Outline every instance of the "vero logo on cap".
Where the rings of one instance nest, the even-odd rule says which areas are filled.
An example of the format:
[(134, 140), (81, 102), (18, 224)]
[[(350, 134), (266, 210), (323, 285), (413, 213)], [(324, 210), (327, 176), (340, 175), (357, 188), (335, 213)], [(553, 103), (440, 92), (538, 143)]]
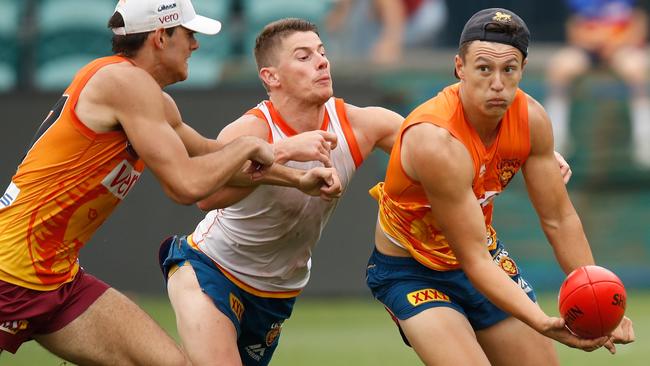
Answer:
[(178, 12), (177, 12), (172, 13), (161, 16), (158, 17), (159, 24), (163, 26), (172, 23), (176, 23), (180, 21), (180, 16)]

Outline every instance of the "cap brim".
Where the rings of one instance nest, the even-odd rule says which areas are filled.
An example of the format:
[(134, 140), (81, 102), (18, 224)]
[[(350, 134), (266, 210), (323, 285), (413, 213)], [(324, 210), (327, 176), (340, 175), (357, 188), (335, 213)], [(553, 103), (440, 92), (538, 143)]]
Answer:
[(213, 19), (198, 15), (196, 15), (193, 19), (189, 21), (182, 24), (182, 26), (190, 30), (200, 33), (210, 35), (214, 35), (218, 33), (221, 29), (222, 25), (219, 21)]

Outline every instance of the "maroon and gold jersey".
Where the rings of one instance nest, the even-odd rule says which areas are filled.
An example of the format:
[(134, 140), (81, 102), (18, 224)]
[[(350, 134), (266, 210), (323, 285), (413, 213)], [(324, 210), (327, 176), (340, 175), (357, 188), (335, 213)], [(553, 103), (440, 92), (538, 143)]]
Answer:
[(76, 116), (75, 109), (80, 93), (90, 78), (102, 67), (111, 64), (129, 61), (123, 57), (112, 56), (95, 60), (80, 70), (40, 127), (10, 183), (0, 201), (0, 280), (35, 290), (52, 290), (72, 280), (79, 269), (78, 258), (79, 251), (127, 194), (139, 177), (145, 164), (139, 159), (122, 130), (100, 133), (93, 132)]

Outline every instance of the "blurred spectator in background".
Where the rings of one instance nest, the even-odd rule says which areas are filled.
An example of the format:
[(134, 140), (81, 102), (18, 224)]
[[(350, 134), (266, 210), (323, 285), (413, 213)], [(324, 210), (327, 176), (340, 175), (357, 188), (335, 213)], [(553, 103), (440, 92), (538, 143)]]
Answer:
[(610, 68), (623, 79), (630, 89), (631, 97), (630, 103), (633, 158), (641, 166), (650, 168), (650, 103), (647, 90), (647, 51), (645, 47), (647, 32), (647, 17), (644, 11), (638, 8), (635, 0), (566, 0), (571, 12), (566, 27), (568, 45), (552, 57), (548, 65), (547, 76), (549, 91), (545, 106), (553, 124), (556, 149), (565, 154), (570, 147), (570, 136), (568, 122), (570, 107), (568, 88), (576, 77), (586, 72), (592, 67), (605, 66)]
[(437, 34), (445, 23), (447, 16), (447, 8), (444, 0), (337, 0), (335, 5), (327, 20), (327, 31), (330, 38), (330, 44), (335, 56), (356, 57), (362, 56), (367, 57), (375, 64), (395, 64), (400, 60), (404, 49), (417, 47), (430, 48), (435, 44)]

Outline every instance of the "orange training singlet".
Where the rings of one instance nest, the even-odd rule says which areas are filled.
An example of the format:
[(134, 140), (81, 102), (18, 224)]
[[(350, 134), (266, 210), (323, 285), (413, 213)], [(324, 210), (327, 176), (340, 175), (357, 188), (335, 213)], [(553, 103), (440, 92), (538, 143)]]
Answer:
[(386, 182), (378, 184), (370, 190), (371, 195), (379, 201), (379, 222), (383, 231), (391, 241), (407, 249), (414, 258), (424, 265), (432, 269), (442, 271), (461, 268), (459, 263), (431, 214), (430, 204), (420, 183), (412, 180), (405, 174), (401, 162), (401, 148), (403, 132), (409, 127), (419, 123), (431, 123), (449, 131), (451, 135), (463, 143), (473, 159), (474, 173), (472, 188), (484, 214), (488, 249), (494, 249), (496, 245), (496, 233), (492, 226), (493, 199), (504, 189), (528, 157), (530, 146), (527, 95), (519, 89), (513, 102), (500, 123), (498, 134), (493, 144), (486, 148), (475, 130), (465, 118), (459, 95), (459, 83), (446, 88), (435, 97), (422, 104), (409, 115), (401, 127), (400, 133), (391, 153), (386, 175)]
[(25, 156), (6, 191), (0, 200), (0, 280), (35, 290), (52, 290), (72, 280), (79, 269), (78, 252), (126, 195), (138, 179), (145, 164), (138, 158), (122, 130), (100, 133), (93, 132), (77, 118), (75, 108), (79, 95), (90, 78), (101, 68), (110, 64), (129, 61), (124, 57), (112, 56), (95, 60), (82, 68), (39, 128)]

